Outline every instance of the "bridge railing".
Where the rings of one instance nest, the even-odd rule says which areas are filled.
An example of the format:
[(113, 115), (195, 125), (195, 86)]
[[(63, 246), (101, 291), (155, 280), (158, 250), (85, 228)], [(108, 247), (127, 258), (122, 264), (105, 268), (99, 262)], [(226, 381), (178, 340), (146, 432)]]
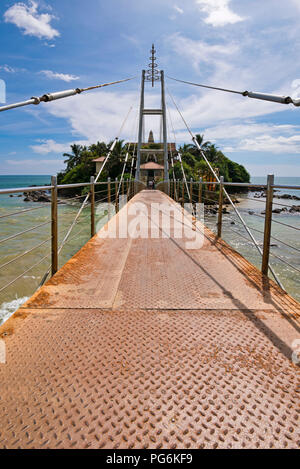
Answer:
[[(224, 239), (238, 251), (259, 267), (264, 275), (270, 275), (270, 264), (275, 267), (276, 273), (283, 282), (284, 289), (293, 291), (294, 296), (299, 296), (300, 272), (300, 203), (298, 207), (294, 200), (300, 200), (300, 186), (293, 185), (280, 185), (274, 183), (274, 175), (269, 175), (266, 184), (235, 183), (225, 182), (222, 177), (220, 182), (196, 181), (170, 180), (167, 189), (164, 185), (160, 188), (178, 203), (203, 203), (205, 208), (205, 223), (217, 236)], [(232, 208), (222, 188), (230, 192), (231, 199), (246, 222), (248, 229), (255, 234), (258, 244), (261, 248), (262, 256), (252, 249), (253, 244), (244, 228), (243, 224)], [(291, 191), (299, 191), (299, 197), (289, 194), (283, 197), (275, 191), (284, 189)], [(236, 193), (236, 189), (246, 191)], [(241, 240), (248, 242), (242, 245)], [(286, 219), (289, 214), (294, 216)], [(251, 201), (250, 207), (246, 201)]]
[[(96, 232), (105, 222), (109, 205), (111, 215), (119, 211), (119, 199), (125, 195), (128, 201), (138, 192), (143, 189), (144, 185), (129, 179), (115, 180), (109, 180), (95, 183), (93, 178), (88, 182), (62, 185), (58, 185), (54, 176), (50, 185), (30, 187), (0, 189), (0, 304), (11, 302), (17, 298), (29, 296), (74, 255)], [(25, 202), (18, 198), (19, 203), (10, 203), (9, 197), (25, 197)], [(9, 206), (15, 207), (9, 211)]]

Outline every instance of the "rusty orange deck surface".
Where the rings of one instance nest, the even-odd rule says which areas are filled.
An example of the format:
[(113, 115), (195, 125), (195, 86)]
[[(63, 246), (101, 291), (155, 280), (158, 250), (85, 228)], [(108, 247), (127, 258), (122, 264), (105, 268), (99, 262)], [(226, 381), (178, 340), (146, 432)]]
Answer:
[[(41, 289), (0, 328), (0, 338), (6, 343), (6, 364), (0, 364), (0, 448), (298, 448), (300, 443), (299, 428), (299, 368), (292, 362), (293, 344), (299, 337), (299, 304), (276, 286), (240, 255), (206, 229), (203, 246), (196, 249), (188, 247), (186, 238), (171, 237), (106, 239), (95, 236)], [(172, 220), (181, 214), (181, 208), (160, 191), (142, 191), (108, 224), (120, 225), (128, 208), (139, 202), (150, 211), (150, 203), (164, 203), (174, 208)], [(164, 235), (167, 230), (166, 221), (160, 220), (158, 224), (159, 235)]]

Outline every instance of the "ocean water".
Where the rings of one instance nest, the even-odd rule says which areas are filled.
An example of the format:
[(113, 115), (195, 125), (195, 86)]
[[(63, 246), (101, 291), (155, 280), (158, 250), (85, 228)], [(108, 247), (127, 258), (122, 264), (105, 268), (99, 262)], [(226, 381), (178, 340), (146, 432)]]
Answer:
[[(300, 302), (300, 213), (281, 213), (279, 214), (273, 214), (272, 230), (271, 251), (270, 262), (276, 274), (286, 291)], [(251, 262), (259, 268), (261, 267), (261, 256), (247, 234), (244, 227), (240, 224), (237, 216), (230, 207), (228, 215), (223, 215), (223, 221), (222, 236), (224, 240)], [(240, 202), (237, 206), (239, 211), (261, 248), (263, 245), (264, 217), (262, 213), (265, 209), (265, 198), (250, 200), (254, 198), (254, 193), (250, 192), (247, 194), (237, 196)], [(282, 206), (289, 207), (293, 205), (300, 205), (300, 200), (277, 199), (276, 195), (288, 194), (300, 197), (300, 190), (284, 189), (276, 189), (273, 205), (273, 208), (283, 208)], [(277, 177), (274, 184), (283, 185), (296, 185), (300, 186), (300, 177)], [(205, 222), (212, 230), (216, 232), (216, 216), (207, 216)], [(252, 177), (251, 182), (255, 184), (266, 184), (268, 178), (264, 177)], [(278, 259), (279, 257), (287, 263), (284, 263)], [(278, 240), (282, 240), (285, 244), (279, 242)], [(298, 271), (291, 267), (296, 267)], [(284, 226), (289, 224), (291, 227)], [(287, 243), (290, 247), (286, 246)], [(291, 266), (287, 265), (288, 262)]]
[[(51, 246), (50, 241), (51, 233), (50, 214), (51, 208), (49, 203), (23, 202), (24, 197), (22, 193), (12, 196), (6, 194), (0, 195), (0, 325), (5, 320), (36, 291), (43, 277), (50, 265)], [(60, 267), (76, 253), (88, 240), (90, 236), (90, 210), (88, 206), (82, 214), (59, 258)], [(21, 188), (33, 185), (45, 185), (50, 184), (51, 177), (47, 175), (40, 176), (0, 176), (0, 188)], [(58, 205), (59, 235), (59, 244), (62, 240), (78, 211), (78, 203), (76, 206), (64, 205)], [(33, 227), (49, 222), (44, 226), (2, 243), (1, 240)], [(5, 218), (1, 218), (4, 215), (41, 206), (39, 209)], [(44, 242), (44, 244), (24, 256), (20, 257), (24, 252), (28, 251)], [(24, 274), (16, 282), (12, 281), (24, 272)], [(14, 282), (2, 291), (1, 289), (10, 283)], [(17, 258), (16, 262), (9, 262)]]
[[(50, 222), (50, 204), (42, 204), (23, 201), (23, 197), (4, 195), (0, 195), (0, 324), (10, 316), (37, 289), (42, 278), (50, 265), (50, 223), (36, 230), (2, 243), (1, 240), (43, 223)], [(273, 215), (272, 236), (290, 245), (291, 248), (273, 239), (271, 252), (300, 270), (300, 214), (281, 213)], [(231, 209), (229, 214), (223, 216), (223, 238), (256, 266), (260, 268), (261, 258), (234, 212)], [(250, 200), (254, 194), (251, 193), (237, 196), (241, 200), (237, 207), (251, 229), (259, 244), (262, 245), (263, 237), (264, 220), (261, 213), (265, 207), (265, 199)], [(64, 265), (88, 240), (90, 236), (90, 212), (87, 206), (68, 242), (62, 251), (59, 260), (59, 266)], [(300, 273), (271, 255), (271, 262), (277, 275), (287, 291), (300, 301)], [(0, 188), (14, 188), (50, 184), (50, 175), (40, 176), (0, 176)], [(61, 241), (78, 210), (78, 206), (59, 205), (58, 211), (59, 217), (59, 241)], [(300, 178), (279, 178), (275, 178), (275, 183), (283, 185), (300, 185)], [(42, 208), (27, 213), (6, 218), (1, 218), (3, 215), (28, 208), (35, 208), (41, 204)], [(216, 216), (206, 216), (205, 222), (212, 230), (216, 231)], [(300, 205), (300, 201), (293, 201), (274, 198), (274, 208), (277, 203), (287, 205)], [(9, 262), (45, 241), (43, 245), (14, 262)], [(253, 178), (251, 182), (255, 184), (266, 184), (266, 178)], [(279, 193), (288, 193), (300, 196), (300, 191), (282, 189)], [(299, 230), (280, 225), (277, 221), (293, 226)], [(102, 226), (101, 217), (97, 219), (98, 229)], [(15, 282), (12, 281), (22, 273), (26, 273)], [(13, 283), (1, 292), (1, 288), (11, 282)], [(41, 261), (44, 256), (48, 256), (45, 260)]]

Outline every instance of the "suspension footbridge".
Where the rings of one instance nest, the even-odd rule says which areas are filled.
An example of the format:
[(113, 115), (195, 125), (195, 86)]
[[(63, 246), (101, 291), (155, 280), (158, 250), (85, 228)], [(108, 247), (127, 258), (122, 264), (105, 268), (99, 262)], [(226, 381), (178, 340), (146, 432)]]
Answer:
[[(135, 177), (124, 181), (124, 169), (129, 157), (127, 152), (120, 180), (103, 182), (100, 177), (118, 139), (114, 140), (97, 176), (89, 182), (72, 186), (87, 186), (89, 190), (67, 232), (59, 243), (57, 195), (66, 186), (58, 186), (54, 177), (51, 184), (51, 263), (36, 293), (0, 327), (0, 340), (5, 343), (5, 360), (0, 366), (0, 448), (122, 448), (126, 449), (225, 448), (299, 448), (299, 370), (295, 345), (299, 339), (300, 305), (284, 289), (270, 262), (273, 192), (276, 186), (272, 177), (268, 179), (263, 246), (258, 242), (228, 192), (230, 184), (219, 176), (199, 146), (199, 151), (212, 174), (214, 186), (219, 188), (219, 205), (216, 234), (207, 228), (198, 212), (205, 186), (212, 186), (212, 181), (187, 181), (182, 163), (182, 181), (170, 177), (174, 162), (167, 141), (167, 114), (164, 95), (164, 73), (157, 74), (153, 47), (149, 73), (142, 73)], [(163, 144), (161, 150), (163, 179), (154, 190), (148, 190), (141, 178), (143, 128), (145, 115), (159, 115), (162, 120)], [(222, 211), (224, 200), (231, 204), (233, 214), (261, 258), (263, 266), (260, 270), (239, 254), (222, 239)], [(59, 270), (59, 255), (86, 208), (91, 212), (91, 239)], [(161, 83), (161, 109), (144, 108), (144, 87), (146, 81)], [(114, 206), (115, 212), (108, 215), (107, 222), (96, 234), (95, 213), (98, 192), (107, 212)], [(187, 128), (196, 145), (196, 140), (187, 123)], [(49, 190), (49, 186), (29, 189)]]

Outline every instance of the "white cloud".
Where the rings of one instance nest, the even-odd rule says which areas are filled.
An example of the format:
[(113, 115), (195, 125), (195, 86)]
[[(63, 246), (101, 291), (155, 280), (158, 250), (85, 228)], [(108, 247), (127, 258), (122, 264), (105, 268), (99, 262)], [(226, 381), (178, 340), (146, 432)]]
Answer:
[(65, 166), (63, 162), (63, 158), (53, 159), (40, 159), (28, 158), (30, 159), (18, 160), (13, 160), (11, 159), (5, 160), (5, 174), (19, 174), (26, 175), (53, 174), (53, 175), (62, 170)]
[(292, 4), (294, 4), (300, 11), (300, 0), (290, 0)]
[(299, 99), (300, 97), (300, 79), (296, 79), (292, 81), (291, 87), (293, 91), (291, 97), (294, 99)]
[(89, 143), (85, 141), (79, 141), (67, 143), (58, 143), (51, 139), (47, 139), (49, 140), (43, 140), (39, 141), (40, 143), (33, 145), (30, 146), (31, 150), (38, 154), (45, 155), (51, 153), (57, 153), (61, 154), (70, 150), (70, 145), (74, 143), (82, 145)]
[(230, 56), (237, 53), (239, 51), (239, 47), (236, 43), (218, 44), (211, 44), (204, 41), (191, 39), (181, 35), (180, 33), (176, 33), (168, 37), (169, 43), (175, 52), (191, 62), (193, 66), (196, 70), (199, 70), (199, 66), (203, 63), (212, 64), (217, 67), (218, 66), (226, 67), (226, 59)]
[(50, 23), (54, 19), (53, 15), (46, 13), (38, 13), (38, 3), (32, 0), (27, 4), (20, 2), (16, 3), (7, 10), (4, 14), (5, 22), (14, 24), (21, 29), (24, 35), (29, 35), (41, 38), (52, 39), (60, 35), (58, 31), (52, 27)]
[(5, 64), (5, 65), (0, 66), (0, 71), (3, 71), (7, 73), (15, 73), (16, 71), (17, 70), (13, 68)]
[(204, 21), (208, 24), (210, 24), (215, 27), (224, 26), (228, 24), (234, 24), (244, 20), (244, 18), (233, 12), (230, 8), (230, 0), (196, 0), (196, 2), (199, 6), (201, 11), (202, 11), (208, 14)]
[(76, 80), (78, 80), (80, 77), (73, 75), (60, 73), (54, 72), (50, 70), (43, 70), (38, 73), (45, 75), (47, 78), (52, 79), (63, 80), (61, 81), (70, 82)]
[(235, 150), (239, 150), (261, 152), (267, 152), (279, 154), (279, 153), (286, 154), (300, 154), (300, 135), (294, 135), (289, 137), (283, 136), (278, 136), (276, 137), (271, 135), (265, 134), (249, 139), (245, 139), (241, 141)]
[(300, 154), (300, 135), (299, 137), (300, 126), (292, 125), (277, 125), (269, 123), (262, 123), (258, 124), (254, 122), (236, 123), (229, 123), (223, 122), (221, 125), (209, 127), (204, 130), (205, 139), (217, 143), (224, 152), (235, 152), (240, 151), (261, 152), (275, 154), (283, 153), (284, 154)]
[(173, 5), (173, 7), (176, 11), (177, 13), (182, 14), (184, 13), (184, 10), (176, 5)]

